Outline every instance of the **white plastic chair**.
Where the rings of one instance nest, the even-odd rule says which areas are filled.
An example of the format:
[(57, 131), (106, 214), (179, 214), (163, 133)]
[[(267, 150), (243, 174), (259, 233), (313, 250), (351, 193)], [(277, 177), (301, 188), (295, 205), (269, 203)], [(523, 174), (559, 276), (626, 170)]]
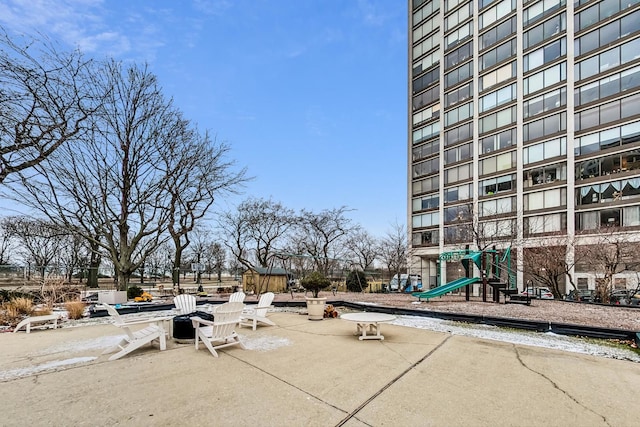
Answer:
[(275, 296), (273, 292), (269, 292), (262, 294), (257, 305), (246, 306), (246, 307), (241, 316), (240, 326), (251, 326), (253, 330), (256, 330), (258, 323), (262, 323), (268, 325), (275, 326), (274, 322), (267, 318), (268, 309), (270, 308)]
[[(110, 361), (118, 359), (135, 350), (145, 345), (157, 340), (161, 351), (166, 350), (166, 331), (162, 323), (172, 318), (170, 317), (146, 318), (142, 319), (124, 320), (119, 314), (116, 309), (107, 304), (103, 304), (107, 311), (114, 320), (114, 325), (120, 328), (126, 333), (126, 337), (115, 346), (103, 352), (103, 354), (108, 354), (120, 349), (120, 351), (108, 358)], [(134, 326), (148, 325), (140, 330), (134, 330)]]
[(239, 291), (234, 293), (233, 293), (230, 295), (229, 302), (239, 302), (243, 303), (245, 299), (245, 293), (241, 291)]
[(229, 302), (216, 307), (214, 311), (214, 322), (208, 321), (196, 316), (191, 319), (196, 332), (195, 337), (195, 349), (198, 350), (199, 346), (199, 341), (202, 341), (214, 357), (218, 357), (217, 350), (228, 346), (237, 345), (244, 349), (245, 348), (235, 331), (235, 327), (239, 323), (244, 304), (240, 302)]
[(195, 312), (196, 310), (196, 297), (192, 295), (186, 294), (180, 294), (173, 299), (178, 315), (183, 315)]

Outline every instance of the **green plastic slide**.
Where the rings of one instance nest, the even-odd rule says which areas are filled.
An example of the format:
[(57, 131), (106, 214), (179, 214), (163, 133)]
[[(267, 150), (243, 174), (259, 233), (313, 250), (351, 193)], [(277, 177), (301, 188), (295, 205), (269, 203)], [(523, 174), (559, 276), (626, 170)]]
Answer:
[(460, 278), (441, 286), (435, 288), (425, 292), (413, 293), (411, 295), (420, 299), (427, 299), (437, 297), (453, 291), (463, 287), (470, 284), (475, 283), (482, 279), (475, 277), (473, 278)]

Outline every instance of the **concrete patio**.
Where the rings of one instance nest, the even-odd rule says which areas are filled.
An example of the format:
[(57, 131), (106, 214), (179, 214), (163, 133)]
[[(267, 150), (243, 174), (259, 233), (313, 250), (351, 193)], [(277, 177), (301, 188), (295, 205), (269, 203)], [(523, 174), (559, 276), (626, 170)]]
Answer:
[(111, 363), (102, 352), (122, 331), (109, 324), (0, 335), (0, 399), (2, 403), (1, 426), (43, 425), (90, 426), (100, 425), (155, 426), (201, 425), (206, 426), (535, 426), (635, 426), (640, 422), (635, 400), (640, 394), (640, 364), (520, 345), (515, 345), (386, 324), (381, 327), (385, 340), (359, 341), (355, 335), (355, 324), (339, 319), (328, 319), (314, 323), (300, 314), (280, 312), (270, 315), (278, 326), (238, 330), (249, 349), (229, 347), (216, 359), (205, 349), (195, 350), (192, 345), (170, 342), (165, 352), (149, 346)]

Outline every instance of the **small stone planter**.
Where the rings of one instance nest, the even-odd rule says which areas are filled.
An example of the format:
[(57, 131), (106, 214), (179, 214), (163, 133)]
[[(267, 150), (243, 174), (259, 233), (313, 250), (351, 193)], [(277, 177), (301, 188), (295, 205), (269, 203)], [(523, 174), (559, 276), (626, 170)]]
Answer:
[(308, 312), (308, 316), (309, 320), (323, 320), (324, 316), (325, 306), (327, 298), (326, 297), (320, 298), (314, 298), (306, 297), (307, 306)]

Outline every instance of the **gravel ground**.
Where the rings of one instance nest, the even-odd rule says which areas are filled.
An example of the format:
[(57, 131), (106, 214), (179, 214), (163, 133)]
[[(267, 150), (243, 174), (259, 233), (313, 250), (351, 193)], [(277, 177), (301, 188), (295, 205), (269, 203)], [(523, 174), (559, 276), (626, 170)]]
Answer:
[[(335, 297), (330, 293), (324, 292), (319, 296), (326, 296), (329, 304), (333, 301), (344, 301), (374, 303), (380, 305), (438, 312), (446, 312), (522, 319), (538, 321), (552, 321), (560, 323), (636, 331), (640, 331), (640, 309), (621, 306), (607, 306), (577, 303), (554, 300), (532, 300), (530, 305), (485, 303), (478, 297), (472, 297), (470, 301), (465, 301), (464, 296), (445, 296), (426, 301), (418, 302), (418, 299), (407, 294), (392, 293), (388, 294), (362, 293), (348, 293), (338, 292)], [(296, 293), (292, 299), (291, 294), (276, 294), (276, 301), (304, 300), (304, 293)], [(248, 296), (246, 302), (251, 303), (252, 297)]]

